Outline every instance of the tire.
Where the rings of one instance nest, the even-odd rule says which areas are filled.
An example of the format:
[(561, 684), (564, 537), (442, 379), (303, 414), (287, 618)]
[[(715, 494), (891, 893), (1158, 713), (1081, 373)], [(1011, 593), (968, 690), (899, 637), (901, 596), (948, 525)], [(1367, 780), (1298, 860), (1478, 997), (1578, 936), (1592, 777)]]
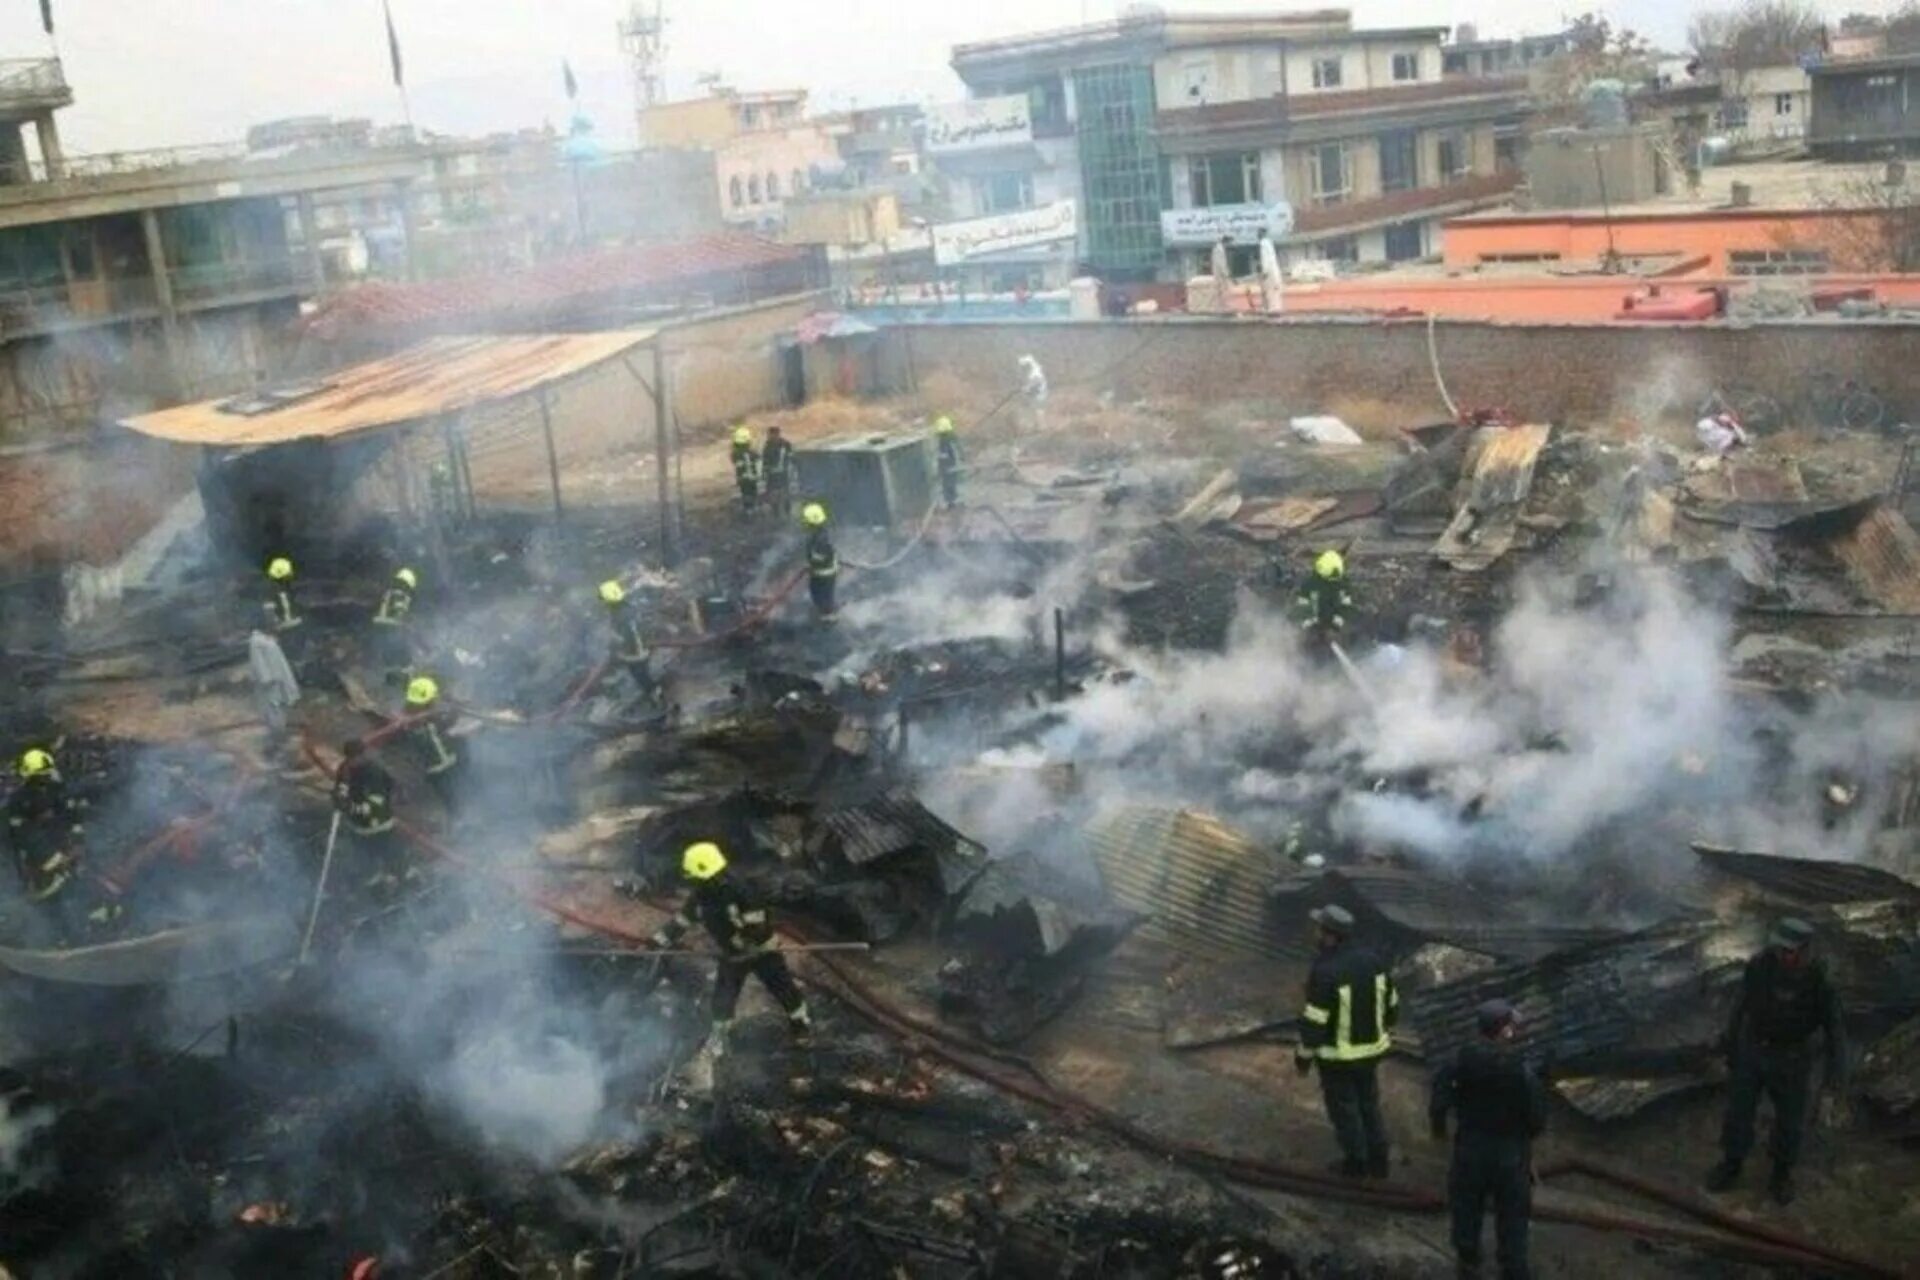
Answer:
[(1872, 430), (1878, 427), (1885, 417), (1885, 405), (1877, 395), (1864, 389), (1857, 389), (1846, 396), (1841, 405), (1841, 421), (1849, 429), (1860, 431)]
[(1767, 393), (1758, 391), (1735, 391), (1728, 396), (1735, 415), (1746, 430), (1756, 433), (1766, 433), (1776, 430), (1783, 424), (1784, 416), (1781, 405)]

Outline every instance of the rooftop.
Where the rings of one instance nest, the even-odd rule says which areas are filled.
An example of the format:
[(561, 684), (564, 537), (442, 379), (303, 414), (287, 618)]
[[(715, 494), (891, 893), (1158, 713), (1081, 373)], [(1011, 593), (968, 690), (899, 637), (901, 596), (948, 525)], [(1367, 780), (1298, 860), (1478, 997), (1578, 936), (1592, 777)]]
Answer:
[[(1856, 194), (1861, 184), (1883, 180), (1887, 168), (1880, 162), (1834, 164), (1802, 159), (1713, 167), (1703, 170), (1699, 192), (1679, 191), (1647, 201), (1603, 207), (1531, 210), (1505, 209), (1470, 215), (1465, 220), (1477, 222), (1556, 220), (1586, 217), (1619, 218), (1720, 214), (1761, 216), (1772, 211), (1840, 208), (1858, 202)], [(1734, 205), (1733, 187), (1742, 184), (1748, 192), (1746, 205)]]

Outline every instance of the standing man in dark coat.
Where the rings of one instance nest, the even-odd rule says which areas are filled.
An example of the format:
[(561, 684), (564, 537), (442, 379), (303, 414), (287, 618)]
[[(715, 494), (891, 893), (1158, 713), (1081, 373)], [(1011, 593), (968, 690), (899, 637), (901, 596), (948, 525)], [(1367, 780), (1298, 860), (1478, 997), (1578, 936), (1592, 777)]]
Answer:
[(1758, 1109), (1763, 1093), (1773, 1103), (1771, 1194), (1783, 1206), (1795, 1197), (1792, 1173), (1801, 1152), (1812, 1090), (1813, 1037), (1823, 1035), (1827, 1087), (1836, 1097), (1844, 1093), (1846, 1047), (1840, 1005), (1824, 961), (1812, 954), (1814, 930), (1806, 921), (1786, 917), (1777, 923), (1766, 948), (1747, 962), (1730, 1024), (1721, 1042), (1730, 1064), (1729, 1091), (1721, 1141), (1723, 1157), (1706, 1178), (1710, 1191), (1725, 1191), (1736, 1185), (1754, 1142)]
[(1531, 1276), (1528, 1254), (1532, 1177), (1532, 1142), (1545, 1128), (1546, 1108), (1543, 1084), (1513, 1046), (1519, 1019), (1513, 1006), (1504, 1000), (1489, 1000), (1475, 1012), (1480, 1039), (1463, 1047), (1433, 1078), (1429, 1115), (1434, 1140), (1445, 1141), (1449, 1113), (1457, 1114), (1458, 1122), (1447, 1182), (1452, 1235), (1460, 1276), (1480, 1274), (1482, 1220), (1489, 1200), (1494, 1208), (1496, 1251), (1501, 1280), (1527, 1280)]
[(1343, 1155), (1335, 1170), (1344, 1176), (1382, 1178), (1389, 1174), (1389, 1145), (1379, 1105), (1377, 1066), (1391, 1046), (1391, 1028), (1397, 1019), (1398, 993), (1383, 961), (1375, 952), (1354, 942), (1355, 917), (1335, 904), (1312, 911), (1318, 954), (1309, 972), (1295, 1065), (1303, 1076), (1318, 1066), (1325, 1106)]

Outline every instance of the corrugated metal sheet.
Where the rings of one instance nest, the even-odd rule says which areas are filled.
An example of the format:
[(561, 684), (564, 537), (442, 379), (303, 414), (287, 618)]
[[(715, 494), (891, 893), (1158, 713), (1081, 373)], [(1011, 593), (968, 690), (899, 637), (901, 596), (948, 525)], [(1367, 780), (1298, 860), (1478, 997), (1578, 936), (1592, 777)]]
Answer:
[(182, 443), (241, 447), (277, 444), (307, 438), (332, 438), (405, 424), (520, 395), (581, 372), (651, 340), (655, 331), (637, 329), (573, 334), (435, 338), (390, 357), (354, 366), (325, 378), (316, 391), (278, 407), (250, 415), (222, 409), (225, 400), (210, 400), (126, 419), (122, 425), (142, 434)]
[(1875, 605), (1887, 613), (1920, 615), (1920, 536), (1899, 512), (1884, 503), (1876, 505), (1846, 533), (1832, 539), (1826, 546), (1845, 567), (1854, 586)]
[(984, 857), (985, 848), (963, 835), (921, 804), (909, 791), (898, 788), (854, 806), (816, 814), (817, 821), (837, 837), (841, 854), (853, 866), (863, 866), (895, 854), (917, 849), (938, 856), (941, 861), (942, 874), (950, 893), (966, 881), (952, 883), (953, 877)]
[(1794, 902), (1823, 905), (1856, 902), (1887, 901), (1920, 901), (1920, 886), (1879, 868), (1848, 862), (1815, 860), (1738, 851), (1697, 843), (1691, 846), (1707, 868), (1752, 883), (1771, 894)]
[(1589, 1119), (1604, 1122), (1629, 1118), (1653, 1104), (1711, 1087), (1717, 1080), (1717, 1075), (1702, 1071), (1650, 1077), (1619, 1077), (1589, 1076), (1555, 1077), (1552, 1087), (1571, 1106)]
[(1122, 904), (1150, 918), (1160, 930), (1190, 950), (1221, 956), (1248, 954), (1297, 958), (1307, 954), (1303, 938), (1282, 937), (1273, 926), (1266, 894), (1283, 869), (1276, 851), (1264, 849), (1216, 818), (1198, 811), (1124, 805), (1101, 814), (1090, 826), (1086, 836), (1109, 893)]
[(1409, 994), (1406, 1003), (1431, 1059), (1450, 1054), (1477, 1035), (1474, 1010), (1483, 1002), (1496, 997), (1512, 1002), (1520, 1012), (1519, 1047), (1566, 1063), (1628, 1047), (1640, 1025), (1659, 1022), (1672, 1005), (1699, 1005), (1707, 972), (1716, 966), (1704, 952), (1704, 944), (1717, 925), (1688, 923), (1669, 926), (1619, 940), (1556, 953), (1534, 963), (1502, 965), (1453, 983)]
[(1623, 930), (1590, 924), (1534, 920), (1530, 905), (1461, 880), (1439, 877), (1423, 871), (1387, 866), (1342, 866), (1322, 876), (1327, 898), (1338, 901), (1363, 919), (1369, 914), (1423, 941), (1444, 941), (1464, 949), (1512, 960), (1536, 959), (1563, 948), (1622, 936)]
[(1455, 569), (1474, 571), (1486, 568), (1507, 551), (1515, 539), (1519, 510), (1530, 490), (1536, 462), (1551, 433), (1550, 425), (1533, 424), (1506, 428), (1484, 428), (1467, 495), (1435, 548), (1435, 554)]

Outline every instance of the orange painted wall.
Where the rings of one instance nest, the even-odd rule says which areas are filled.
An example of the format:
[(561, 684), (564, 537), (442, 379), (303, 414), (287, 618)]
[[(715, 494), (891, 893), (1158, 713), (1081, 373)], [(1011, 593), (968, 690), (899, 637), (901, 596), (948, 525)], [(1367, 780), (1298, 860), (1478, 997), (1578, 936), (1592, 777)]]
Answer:
[(1766, 251), (1792, 248), (1825, 249), (1838, 269), (1873, 270), (1882, 265), (1876, 247), (1879, 219), (1871, 213), (1831, 210), (1726, 210), (1720, 211), (1618, 216), (1611, 220), (1588, 213), (1558, 215), (1549, 213), (1449, 221), (1442, 228), (1444, 262), (1450, 267), (1471, 268), (1490, 255), (1555, 254), (1568, 261), (1596, 261), (1610, 248), (1625, 256), (1676, 254), (1708, 258), (1708, 272), (1728, 275), (1730, 251)]
[[(1429, 313), (1446, 319), (1485, 320), (1511, 323), (1594, 323), (1614, 320), (1629, 295), (1644, 291), (1649, 281), (1631, 276), (1559, 278), (1544, 275), (1526, 278), (1353, 278), (1314, 284), (1289, 284), (1283, 295), (1283, 313)], [(1920, 306), (1920, 275), (1835, 275), (1793, 278), (1792, 284), (1871, 287), (1881, 302), (1902, 306)], [(1665, 291), (1677, 292), (1719, 285), (1736, 293), (1756, 286), (1754, 278), (1733, 278), (1704, 273), (1658, 282)], [(1258, 290), (1245, 288), (1235, 291), (1235, 311), (1256, 312), (1261, 308)]]

